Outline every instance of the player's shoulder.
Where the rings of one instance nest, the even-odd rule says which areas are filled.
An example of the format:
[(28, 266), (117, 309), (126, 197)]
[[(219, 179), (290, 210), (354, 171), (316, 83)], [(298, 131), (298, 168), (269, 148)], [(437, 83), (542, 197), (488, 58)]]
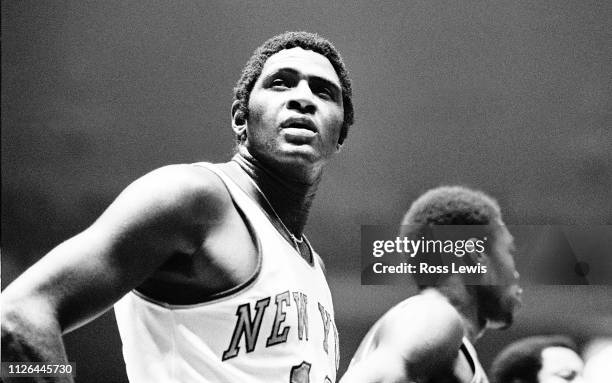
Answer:
[(434, 289), (426, 290), (409, 299), (409, 309), (416, 309), (420, 312), (423, 312), (423, 316), (432, 317), (439, 322), (444, 321), (452, 325), (460, 327), (462, 322), (461, 316), (455, 307), (451, 304), (449, 300)]
[(155, 169), (142, 176), (127, 187), (124, 193), (144, 199), (153, 204), (159, 209), (182, 210), (198, 215), (205, 213), (210, 214), (221, 210), (231, 204), (231, 198), (228, 191), (223, 182), (217, 174), (209, 168), (192, 164), (172, 164)]
[(400, 341), (398, 334), (404, 334), (408, 337), (414, 337), (428, 344), (440, 347), (459, 347), (464, 334), (461, 316), (448, 300), (436, 294), (431, 294), (427, 292), (423, 292), (401, 302), (387, 312), (381, 321), (380, 333), (383, 337)]
[(457, 356), (464, 336), (464, 331), (460, 314), (446, 299), (440, 295), (422, 293), (401, 302), (386, 313), (381, 320), (375, 338), (378, 348), (388, 353), (401, 355), (402, 362), (411, 377), (430, 377), (442, 371), (450, 371)]
[(451, 303), (445, 298), (438, 293), (434, 293), (426, 290), (416, 295), (410, 297), (402, 301), (388, 311), (388, 315), (391, 317), (402, 317), (409, 313), (413, 314), (410, 316), (427, 316), (434, 315), (439, 318), (452, 321), (456, 321), (460, 320), (460, 315)]
[(161, 190), (187, 193), (196, 191), (208, 195), (215, 195), (217, 194), (226, 195), (227, 191), (222, 180), (211, 168), (212, 164), (208, 166), (198, 166), (198, 164), (171, 164), (155, 169), (141, 177), (140, 180), (149, 182), (160, 187)]

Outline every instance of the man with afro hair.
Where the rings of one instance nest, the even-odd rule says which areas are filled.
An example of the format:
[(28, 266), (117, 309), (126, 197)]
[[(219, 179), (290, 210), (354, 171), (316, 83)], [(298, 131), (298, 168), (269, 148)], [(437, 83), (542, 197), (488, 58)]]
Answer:
[(521, 339), (506, 346), (497, 356), (494, 360), (491, 367), (491, 383), (550, 383), (559, 382), (578, 383), (584, 381), (583, 374), (584, 363), (578, 353), (575, 343), (569, 337), (557, 335), (535, 336)]
[(2, 360), (63, 363), (67, 360), (61, 335), (80, 326), (114, 306), (130, 382), (335, 382), (338, 365), (338, 338), (332, 302), (321, 261), (303, 232), (325, 165), (341, 149), (353, 120), (351, 84), (341, 56), (329, 41), (311, 32), (288, 32), (269, 39), (255, 51), (245, 67), (235, 89), (235, 98), (231, 108), (231, 124), (237, 140), (237, 153), (230, 162), (217, 164), (205, 163), (172, 165), (153, 171), (128, 186), (91, 227), (56, 247), (16, 280), (2, 293)]
[(440, 238), (440, 233), (453, 235), (452, 227), (463, 239), (488, 237), (489, 245), (479, 249), (474, 248), (464, 255), (465, 262), (480, 266), (487, 272), (477, 276), (454, 273), (441, 273), (434, 279), (415, 274), (420, 291), (418, 295), (408, 298), (392, 308), (380, 318), (368, 332), (357, 351), (341, 383), (368, 382), (488, 382), (472, 344), (489, 328), (506, 328), (512, 323), (513, 314), (520, 302), (521, 291), (517, 283), (518, 277), (511, 252), (513, 245), (513, 238), (503, 223), (499, 206), (494, 199), (482, 192), (459, 186), (448, 186), (430, 190), (416, 200), (405, 215), (399, 234), (411, 240), (428, 240)]

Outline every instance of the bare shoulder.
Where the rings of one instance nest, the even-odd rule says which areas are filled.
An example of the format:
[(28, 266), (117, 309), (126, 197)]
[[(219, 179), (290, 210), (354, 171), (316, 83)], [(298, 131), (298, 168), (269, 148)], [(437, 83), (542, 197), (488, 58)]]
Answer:
[(419, 333), (419, 338), (429, 341), (436, 340), (443, 343), (460, 343), (463, 336), (463, 330), (461, 316), (457, 311), (448, 301), (443, 298), (422, 293), (405, 300), (387, 312), (383, 320), (381, 331), (396, 333), (401, 329), (403, 334), (407, 332), (414, 333)]
[(137, 180), (126, 189), (135, 189), (139, 192), (144, 192), (159, 203), (170, 206), (186, 204), (190, 208), (196, 207), (211, 208), (221, 205), (230, 201), (230, 196), (221, 179), (212, 171), (204, 167), (187, 164), (178, 164), (161, 167), (148, 173)]
[(402, 356), (410, 370), (420, 370), (414, 375), (426, 375), (433, 361), (437, 365), (452, 366), (461, 344), (464, 333), (461, 316), (457, 311), (448, 301), (441, 297), (424, 293), (403, 301), (393, 308), (382, 317), (378, 337), (380, 346), (395, 350)]
[(428, 324), (436, 325), (436, 326), (448, 329), (462, 328), (461, 316), (452, 304), (448, 300), (437, 294), (424, 292), (406, 300), (402, 304), (398, 305), (397, 310), (398, 315), (404, 316), (410, 313), (412, 318), (416, 321), (426, 320)]
[[(230, 196), (221, 179), (212, 171), (203, 167), (186, 164), (164, 166), (152, 171), (139, 178), (126, 187), (91, 227), (83, 233), (98, 238), (107, 238), (109, 244), (116, 244), (123, 248), (130, 248), (133, 255), (144, 254), (151, 256), (158, 254), (157, 258), (161, 259), (177, 252), (190, 254), (197, 250), (210, 229), (221, 223), (232, 205)], [(133, 249), (137, 244), (144, 248)]]
[(126, 212), (131, 212), (133, 217), (140, 217), (144, 219), (170, 219), (169, 223), (177, 220), (184, 223), (203, 224), (216, 221), (231, 204), (231, 198), (221, 179), (212, 171), (204, 167), (187, 164), (179, 164), (165, 166), (149, 172), (126, 187), (109, 208), (100, 218), (100, 222), (105, 222), (108, 218), (124, 216)]
[(410, 381), (426, 381), (432, 377), (451, 372), (461, 344), (463, 333), (461, 317), (452, 305), (443, 297), (433, 294), (422, 293), (399, 303), (384, 314), (373, 328), (373, 348), (356, 362), (350, 366), (341, 383), (357, 382)]
[(178, 253), (191, 254), (197, 250), (210, 228), (223, 221), (223, 215), (231, 204), (229, 193), (220, 179), (210, 170), (190, 165), (171, 165), (153, 171), (141, 177), (125, 188), (100, 217), (88, 228), (57, 246), (3, 291), (3, 303), (24, 314), (22, 318), (29, 317), (32, 312), (42, 312), (45, 308), (49, 316), (64, 332), (77, 327), (104, 311), (126, 293), (136, 287), (155, 272), (171, 256)]

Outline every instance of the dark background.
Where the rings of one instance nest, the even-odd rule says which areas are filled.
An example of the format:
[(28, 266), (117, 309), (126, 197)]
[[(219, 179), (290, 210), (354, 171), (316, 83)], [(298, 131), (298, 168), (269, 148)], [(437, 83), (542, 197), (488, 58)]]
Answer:
[[(430, 187), (457, 182), (485, 190), (499, 199), (507, 224), (612, 225), (612, 126), (611, 1), (493, 1), (304, 2), (192, 1), (173, 2), (155, 1), (2, 1), (2, 281), (4, 286), (53, 246), (88, 226), (126, 185), (139, 176), (163, 164), (228, 160), (235, 142), (230, 127), (231, 90), (252, 50), (267, 38), (286, 30), (313, 30), (331, 39), (342, 53), (353, 77), (356, 120), (344, 148), (328, 167), (309, 220), (308, 235), (327, 264), (341, 342), (341, 373), (366, 330), (383, 312), (413, 291), (393, 286), (359, 286), (360, 224), (398, 224), (411, 201)], [(605, 286), (527, 286), (524, 306), (512, 330), (488, 333), (477, 346), (486, 367), (498, 348), (521, 335), (566, 332), (584, 342), (599, 335), (612, 335), (612, 288)], [(120, 342), (111, 311), (93, 323), (66, 336), (69, 359), (77, 362), (79, 382), (124, 381)]]

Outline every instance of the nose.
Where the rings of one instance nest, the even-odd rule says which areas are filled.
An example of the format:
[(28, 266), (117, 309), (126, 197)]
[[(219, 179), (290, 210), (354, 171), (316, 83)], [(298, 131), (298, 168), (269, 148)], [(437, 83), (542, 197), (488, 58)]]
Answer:
[(314, 96), (306, 80), (301, 80), (298, 84), (293, 90), (290, 94), (290, 98), (287, 105), (288, 109), (297, 111), (303, 114), (312, 114), (316, 111), (316, 107), (313, 101)]
[(521, 294), (522, 296), (523, 290), (519, 284), (518, 284), (520, 281), (520, 274), (519, 272), (515, 270), (513, 273), (514, 281), (516, 285), (517, 293), (520, 297)]

